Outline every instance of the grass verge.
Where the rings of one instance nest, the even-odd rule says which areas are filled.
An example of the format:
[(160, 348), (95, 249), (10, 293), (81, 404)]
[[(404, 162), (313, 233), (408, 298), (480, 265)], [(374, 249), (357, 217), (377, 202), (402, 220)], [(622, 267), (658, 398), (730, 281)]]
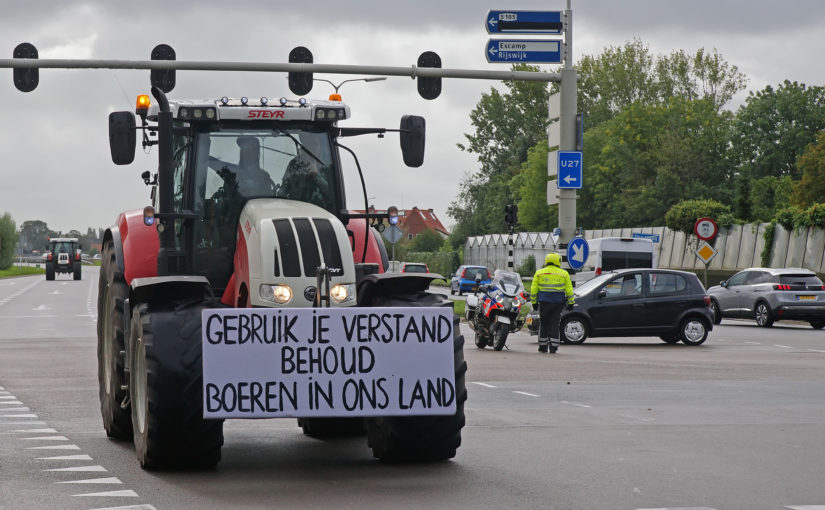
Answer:
[(8, 269), (0, 270), (0, 278), (8, 278), (41, 274), (45, 274), (45, 268), (40, 268), (28, 266), (13, 266)]

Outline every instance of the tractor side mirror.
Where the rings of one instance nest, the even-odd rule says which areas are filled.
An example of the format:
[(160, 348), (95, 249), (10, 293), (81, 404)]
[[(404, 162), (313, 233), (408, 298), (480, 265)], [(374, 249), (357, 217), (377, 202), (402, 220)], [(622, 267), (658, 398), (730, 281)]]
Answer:
[(128, 111), (122, 111), (118, 112), (112, 112), (109, 116), (109, 137), (111, 157), (113, 162), (118, 165), (122, 165), (131, 164), (134, 160), (136, 144), (136, 124), (134, 114)]
[(425, 120), (423, 117), (411, 115), (404, 115), (401, 120), (400, 127), (400, 142), (404, 163), (409, 167), (419, 167), (423, 164), (425, 144)]

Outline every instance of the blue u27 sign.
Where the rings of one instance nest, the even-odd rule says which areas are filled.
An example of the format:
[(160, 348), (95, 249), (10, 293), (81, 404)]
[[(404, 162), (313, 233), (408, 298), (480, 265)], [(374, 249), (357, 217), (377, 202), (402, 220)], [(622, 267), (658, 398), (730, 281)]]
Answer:
[(578, 189), (582, 188), (582, 153), (579, 151), (558, 151), (558, 162), (557, 185), (559, 189)]
[(528, 34), (561, 34), (564, 27), (561, 11), (491, 11), (487, 15), (485, 23), (488, 33), (493, 34), (519, 33)]
[(567, 252), (567, 261), (571, 269), (578, 271), (583, 267), (589, 255), (589, 245), (585, 239), (581, 237), (573, 238), (568, 245)]
[(496, 40), (490, 39), (487, 44), (485, 53), (488, 62), (495, 63), (529, 62), (534, 63), (562, 63), (562, 46), (561, 41), (555, 40)]

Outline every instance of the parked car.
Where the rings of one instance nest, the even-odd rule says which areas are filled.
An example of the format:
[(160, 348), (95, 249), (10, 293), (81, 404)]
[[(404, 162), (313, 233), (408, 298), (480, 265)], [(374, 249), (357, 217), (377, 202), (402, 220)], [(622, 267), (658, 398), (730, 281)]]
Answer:
[[(710, 299), (697, 275), (690, 272), (662, 269), (622, 269), (602, 274), (574, 288), (576, 305), (573, 310), (563, 313), (560, 324), (560, 339), (565, 344), (581, 344), (589, 337), (657, 336), (667, 343), (674, 344), (680, 341), (688, 345), (700, 345), (705, 341), (713, 326), (713, 319), (710, 307)], [(533, 317), (528, 327), (532, 330), (538, 330), (538, 321)]]
[(427, 273), (429, 272), (427, 264), (421, 263), (414, 263), (404, 262), (401, 267), (401, 272), (412, 273)]
[(820, 279), (810, 270), (799, 268), (749, 268), (735, 274), (729, 279), (708, 289), (715, 324), (720, 323), (723, 317), (754, 319), (759, 327), (770, 327), (775, 321), (792, 319), (806, 321), (815, 329), (822, 329), (825, 325), (825, 287)]
[(461, 265), (451, 279), (450, 288), (451, 294), (455, 294), (462, 295), (463, 292), (468, 292), (473, 290), (477, 284), (476, 277), (477, 273), (481, 275), (481, 279), (478, 284), (488, 284), (492, 282), (489, 270), (485, 266), (469, 265)]

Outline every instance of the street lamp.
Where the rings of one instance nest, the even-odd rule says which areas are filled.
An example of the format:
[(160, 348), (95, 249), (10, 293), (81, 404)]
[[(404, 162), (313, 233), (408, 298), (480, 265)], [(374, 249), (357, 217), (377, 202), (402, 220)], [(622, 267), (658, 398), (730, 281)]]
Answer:
[(339, 89), (344, 83), (356, 81), (363, 81), (367, 82), (382, 81), (387, 79), (386, 75), (380, 77), (358, 78), (344, 80), (336, 85), (336, 84), (331, 81), (326, 79), (314, 78), (314, 81), (320, 81), (325, 82), (333, 86), (337, 95)]

